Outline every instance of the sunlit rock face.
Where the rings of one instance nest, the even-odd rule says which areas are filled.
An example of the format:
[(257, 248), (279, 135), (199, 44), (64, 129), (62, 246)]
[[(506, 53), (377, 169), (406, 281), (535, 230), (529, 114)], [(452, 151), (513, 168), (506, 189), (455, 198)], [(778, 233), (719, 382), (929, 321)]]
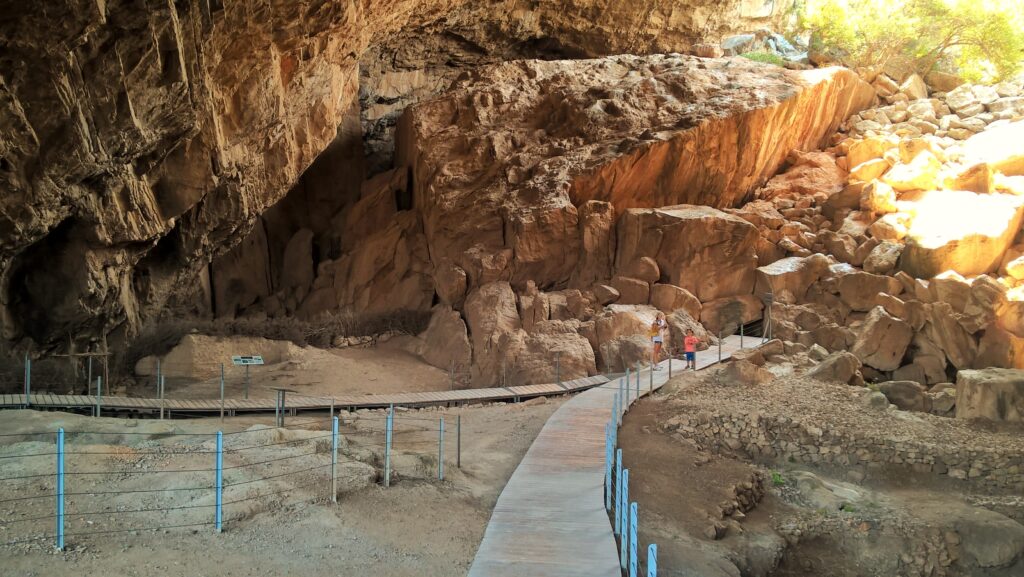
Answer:
[[(617, 215), (631, 208), (689, 204), (729, 207), (741, 202), (774, 173), (792, 148), (816, 148), (850, 112), (868, 105), (872, 96), (870, 88), (847, 69), (831, 69), (799, 74), (742, 60), (708, 60), (685, 56), (617, 57), (589, 61), (515, 62), (480, 71), (440, 98), (409, 108), (398, 133), (399, 159), (411, 167), (415, 205), (421, 213), (432, 259), (452, 261), (467, 272), (471, 288), (495, 280), (508, 280), (517, 288), (532, 280), (543, 289), (563, 287), (573, 276), (580, 258), (580, 221), (577, 205), (596, 200), (609, 203)], [(744, 240), (740, 252), (751, 259), (733, 293), (753, 291), (753, 236)], [(683, 264), (651, 254), (624, 255), (620, 246), (616, 269), (632, 265), (623, 258), (656, 257), (664, 272)], [(716, 219), (746, 222), (719, 212)], [(723, 295), (693, 287), (711, 299)], [(722, 243), (733, 234), (725, 231)], [(664, 280), (676, 283), (666, 272)]]
[(939, 190), (921, 193), (913, 202), (914, 213), (899, 264), (901, 269), (918, 278), (931, 278), (947, 270), (953, 270), (965, 276), (994, 272), (998, 269), (1004, 254), (1011, 245), (1020, 229), (1024, 207), (1024, 197), (1004, 194), (980, 194), (971, 192)]
[[(209, 279), (195, 283), (196, 273), (249, 232), (257, 216), (282, 197), (316, 157), (340, 135), (351, 135), (352, 120), (374, 127), (394, 121), (396, 111), (352, 112), (359, 97), (359, 60), (369, 47), (447, 35), (459, 38), (469, 51), (502, 59), (511, 54), (547, 52), (567, 56), (683, 51), (702, 33), (713, 37), (767, 22), (783, 13), (785, 3), (768, 12), (750, 3), (653, 0), (614, 3), (574, 0), (527, 5), (510, 0), (434, 0), (332, 1), (144, 3), (118, 1), (18, 2), (0, 1), (0, 173), (0, 308), (5, 339), (27, 336), (40, 343), (65, 342), (68, 335), (129, 334), (183, 291), (203, 293), (199, 308), (216, 308)], [(425, 94), (446, 83), (411, 76), (383, 80), (364, 93), (364, 102), (403, 100), (406, 86), (421, 86)], [(295, 229), (284, 209), (262, 234), (282, 251)], [(344, 175), (353, 203), (361, 176), (358, 167)], [(280, 272), (271, 263), (263, 279), (270, 291)], [(222, 293), (230, 293), (242, 279), (222, 276)]]

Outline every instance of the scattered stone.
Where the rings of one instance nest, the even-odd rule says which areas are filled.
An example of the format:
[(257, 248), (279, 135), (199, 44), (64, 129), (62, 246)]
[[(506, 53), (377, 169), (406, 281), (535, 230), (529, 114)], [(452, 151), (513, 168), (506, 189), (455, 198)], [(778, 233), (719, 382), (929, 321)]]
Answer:
[(913, 336), (913, 331), (909, 324), (888, 314), (882, 307), (877, 306), (870, 311), (861, 328), (853, 347), (852, 352), (864, 364), (883, 371), (890, 371), (899, 368), (900, 363)]

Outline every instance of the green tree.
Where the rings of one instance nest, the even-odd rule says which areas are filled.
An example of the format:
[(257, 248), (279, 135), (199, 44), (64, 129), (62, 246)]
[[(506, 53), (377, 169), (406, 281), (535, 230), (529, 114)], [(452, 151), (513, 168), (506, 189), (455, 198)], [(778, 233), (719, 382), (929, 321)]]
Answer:
[(1020, 70), (1024, 56), (1024, 0), (810, 0), (804, 6), (800, 20), (801, 28), (812, 32), (812, 48), (835, 54), (846, 64), (853, 66), (884, 65), (896, 57), (909, 59), (918, 73), (925, 74), (939, 67), (956, 73), (969, 80), (997, 80), (1011, 76)]

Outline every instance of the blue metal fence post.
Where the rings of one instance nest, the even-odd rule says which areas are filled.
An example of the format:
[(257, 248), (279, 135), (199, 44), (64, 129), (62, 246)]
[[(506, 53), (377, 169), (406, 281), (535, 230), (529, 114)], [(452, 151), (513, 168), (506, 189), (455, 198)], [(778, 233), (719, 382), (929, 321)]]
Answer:
[(64, 551), (64, 510), (65, 506), (64, 499), (64, 443), (65, 437), (64, 428), (59, 428), (57, 435), (57, 468), (56, 491), (56, 547), (58, 551)]
[(30, 396), (31, 392), (31, 360), (26, 352), (25, 359), (25, 374), (24, 378), (25, 396), (25, 406), (30, 408), (31, 404)]
[(621, 504), (621, 496), (622, 476), (623, 472), (622, 467), (622, 449), (616, 449), (616, 468), (615, 477), (616, 481), (615, 490), (615, 511), (613, 531), (615, 535), (619, 535), (620, 526)]
[(439, 425), (439, 434), (438, 449), (439, 453), (438, 460), (438, 479), (444, 481), (444, 418), (440, 416)]
[(223, 513), (222, 509), (223, 505), (223, 436), (221, 431), (218, 430), (216, 440), (216, 502), (215, 523), (217, 532), (222, 532), (222, 527)]
[(629, 546), (628, 551), (629, 555), (628, 566), (628, 573), (629, 577), (637, 577), (638, 567), (638, 545), (637, 540), (638, 504), (633, 501), (630, 505), (629, 540)]
[(331, 465), (332, 485), (332, 502), (337, 503), (337, 461), (339, 441), (339, 417), (335, 415), (332, 419), (332, 461)]
[(605, 469), (605, 502), (606, 512), (611, 510), (612, 473), (613, 463), (613, 450), (611, 433), (612, 425), (612, 420), (606, 426), (606, 443), (605, 458), (606, 462)]
[(102, 377), (98, 376), (97, 379), (97, 386), (96, 405), (95, 409), (96, 417), (101, 417), (102, 397)]
[(657, 544), (651, 544), (648, 549), (647, 572), (647, 577), (657, 577)]
[(629, 540), (628, 529), (629, 513), (627, 509), (629, 501), (629, 494), (628, 490), (629, 484), (629, 470), (624, 468), (622, 476), (621, 497), (621, 505), (623, 509), (621, 517), (620, 538), (620, 565), (622, 569), (626, 569), (627, 565), (628, 546)]
[(386, 421), (385, 442), (385, 477), (384, 482), (386, 488), (390, 486), (391, 469), (390, 462), (392, 439), (393, 420), (394, 410), (394, 406), (392, 403), (388, 410)]

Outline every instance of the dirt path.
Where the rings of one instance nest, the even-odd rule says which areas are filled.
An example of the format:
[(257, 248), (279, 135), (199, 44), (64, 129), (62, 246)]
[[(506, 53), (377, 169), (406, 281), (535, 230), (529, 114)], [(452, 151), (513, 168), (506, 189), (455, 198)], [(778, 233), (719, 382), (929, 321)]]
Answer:
[[(368, 347), (351, 347), (339, 349), (294, 348), (294, 355), (298, 357), (281, 363), (250, 368), (249, 394), (253, 398), (273, 398), (272, 387), (284, 387), (303, 395), (322, 396), (349, 394), (377, 394), (450, 390), (451, 384), (447, 373), (424, 362), (416, 356), (389, 343), (380, 346)], [(165, 393), (169, 399), (202, 399), (219, 398), (219, 377), (196, 380), (180, 378), (166, 378)], [(245, 390), (245, 373), (242, 367), (225, 366), (225, 397), (230, 398), (242, 398)], [(153, 397), (156, 393), (154, 377), (129, 390), (132, 396)]]
[[(454, 467), (454, 436), (448, 436), (445, 481), (436, 481), (436, 421), (441, 411), (408, 411), (397, 413), (393, 485), (386, 489), (376, 483), (349, 492), (343, 488), (337, 506), (328, 503), (329, 477), (316, 472), (241, 487), (254, 499), (225, 507), (226, 530), (218, 536), (211, 526), (135, 532), (134, 528), (209, 520), (210, 509), (131, 515), (120, 511), (173, 504), (205, 505), (209, 491), (184, 502), (179, 493), (127, 494), (70, 503), (67, 533), (118, 530), (127, 532), (68, 538), (68, 551), (55, 554), (52, 541), (0, 546), (0, 574), (18, 576), (65, 575), (166, 575), (171, 577), (269, 575), (385, 575), (397, 577), (450, 577), (465, 574), (479, 543), (498, 494), (549, 415), (564, 401), (553, 399), (528, 405), (471, 407), (444, 412), (447, 424), (462, 416), (462, 469)], [(219, 422), (203, 420), (162, 422), (88, 418), (62, 414), (19, 411), (4, 413), (0, 434), (65, 427), (67, 431), (148, 432), (147, 436), (93, 435), (70, 436), (69, 451), (106, 451), (119, 455), (81, 456), (68, 470), (118, 470), (115, 474), (71, 481), (65, 491), (140, 490), (208, 482), (209, 473), (196, 473), (194, 477), (137, 475), (135, 471), (208, 466), (209, 454), (152, 456), (157, 451), (210, 449), (211, 441), (205, 434), (217, 430)], [(356, 477), (369, 469), (379, 475), (382, 413), (363, 412), (346, 416), (343, 432), (345, 458), (354, 462), (345, 472)], [(15, 520), (52, 514), (52, 499), (0, 503), (0, 540), (5, 542), (53, 532), (52, 520), (24, 523)], [(329, 463), (328, 453), (301, 455), (323, 436), (322, 424), (311, 430), (260, 433), (263, 443), (276, 439), (310, 441), (302, 450), (287, 444), (264, 448), (245, 458), (253, 462), (299, 455), (296, 460), (305, 464)], [(52, 476), (43, 479), (5, 483), (0, 489), (0, 500), (53, 492)], [(0, 438), (0, 456), (52, 451), (51, 439)], [(3, 459), (4, 477), (48, 473), (54, 469), (48, 456), (41, 460)], [(226, 472), (226, 482), (240, 482), (256, 474), (267, 476), (302, 468), (286, 458), (251, 473), (246, 469)], [(263, 418), (231, 419), (224, 431), (242, 431)], [(75, 512), (92, 506), (110, 514), (77, 518)], [(185, 440), (167, 435), (177, 432), (204, 433), (203, 437)], [(226, 468), (238, 457), (225, 457)], [(238, 495), (225, 491), (226, 502)]]

